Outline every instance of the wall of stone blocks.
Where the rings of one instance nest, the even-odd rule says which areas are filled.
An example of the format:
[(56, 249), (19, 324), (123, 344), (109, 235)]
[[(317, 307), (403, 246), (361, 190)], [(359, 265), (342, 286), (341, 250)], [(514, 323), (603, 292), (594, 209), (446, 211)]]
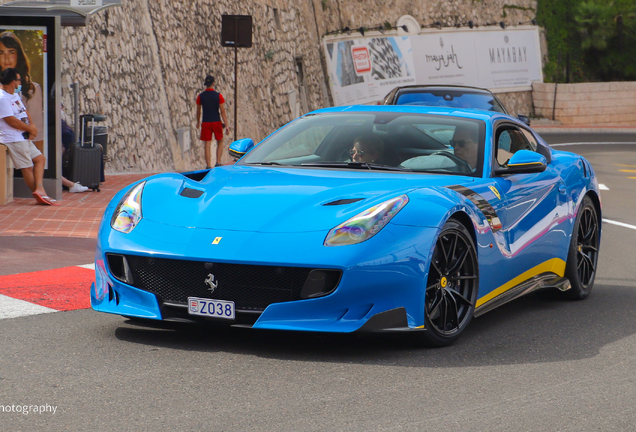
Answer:
[(525, 91), (523, 92), (496, 93), (497, 98), (500, 100), (510, 115), (515, 117), (520, 114), (528, 116), (534, 115), (532, 104), (532, 91)]
[[(608, 82), (604, 83), (554, 84), (550, 83), (534, 83), (533, 88), (533, 99), (536, 116), (552, 119), (554, 113), (555, 119), (565, 125), (583, 126), (588, 125), (623, 126), (636, 126), (636, 82)], [(556, 106), (555, 102), (555, 85), (556, 87)]]
[[(296, 57), (300, 57), (304, 67), (308, 109), (323, 107), (324, 103), (319, 84), (323, 76), (319, 52), (315, 47), (317, 38), (314, 21), (301, 17), (313, 17), (309, 1), (299, 6), (292, 0), (264, 3), (203, 0), (190, 1), (158, 0), (122, 1), (122, 7), (101, 12), (92, 18), (88, 27), (63, 28), (62, 88), (66, 90), (73, 81), (81, 84), (80, 112), (98, 112), (108, 116), (110, 161), (106, 172), (184, 170), (202, 168), (206, 165), (195, 119), (197, 94), (204, 90), (203, 79), (209, 73), (216, 77), (215, 88), (224, 95), (230, 127), (234, 127), (234, 49), (220, 47), (221, 14), (249, 14), (254, 16), (254, 47), (238, 50), (238, 137), (253, 137), (256, 141), (292, 119), (292, 108), (289, 103), (289, 93), (300, 88), (296, 71)], [(179, 145), (177, 129), (190, 128), (190, 150), (185, 150)], [(63, 90), (63, 106), (70, 112), (72, 92)], [(233, 139), (233, 131), (225, 141), (225, 147)], [(277, 23), (274, 14), (275, 8), (279, 11)]]
[[(402, 15), (412, 15), (424, 26), (439, 22), (445, 26), (464, 25), (470, 20), (479, 23), (505, 21), (509, 26), (528, 21), (536, 15), (537, 0), (242, 0), (121, 0), (122, 6), (95, 13), (86, 27), (64, 27), (62, 31), (62, 101), (66, 119), (72, 123), (72, 93), (68, 87), (75, 81), (80, 85), (79, 113), (100, 113), (108, 116), (109, 135), (107, 172), (151, 172), (204, 168), (203, 151), (195, 121), (196, 95), (204, 89), (203, 80), (208, 73), (216, 76), (216, 89), (224, 95), (230, 127), (234, 125), (234, 50), (220, 46), (221, 14), (247, 14), (253, 16), (253, 48), (238, 49), (237, 138), (250, 137), (258, 141), (293, 118), (299, 112), (330, 106), (321, 41), (325, 33), (348, 26), (352, 28), (376, 26), (388, 22), (394, 25)], [(511, 113), (528, 114), (531, 108), (529, 92), (498, 94)], [(180, 146), (179, 137), (184, 129), (190, 131), (190, 145)], [(304, 80), (300, 83), (297, 66), (302, 63)], [(233, 129), (225, 141), (226, 148), (234, 135)], [(231, 159), (225, 154), (225, 163)]]

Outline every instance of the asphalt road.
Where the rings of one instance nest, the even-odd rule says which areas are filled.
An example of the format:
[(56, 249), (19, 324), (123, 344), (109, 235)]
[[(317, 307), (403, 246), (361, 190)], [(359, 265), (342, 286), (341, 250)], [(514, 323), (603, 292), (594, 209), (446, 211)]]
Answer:
[(629, 133), (625, 132), (617, 133), (606, 132), (586, 133), (558, 132), (542, 131), (540, 134), (545, 141), (549, 144), (568, 143), (575, 143), (579, 142), (588, 143), (600, 143), (623, 142), (627, 142), (636, 143), (636, 131)]
[[(441, 349), (422, 349), (407, 340), (384, 337), (364, 337), (183, 327), (158, 329), (137, 326), (123, 318), (84, 310), (0, 320), (0, 405), (55, 405), (56, 413), (0, 413), (0, 430), (205, 430), (295, 431), (362, 430), (419, 431), (436, 430), (481, 431), (623, 431), (636, 429), (636, 339), (635, 229), (604, 223), (596, 286), (587, 301), (571, 302), (540, 293), (514, 301), (475, 320), (456, 345)], [(568, 146), (567, 150), (582, 153), (592, 162), (601, 182), (610, 189), (602, 194), (603, 218), (636, 226), (635, 178), (626, 165), (636, 166), (636, 145)], [(85, 264), (86, 251), (68, 252), (63, 265)], [(26, 252), (15, 239), (12, 250), (17, 254)], [(59, 245), (51, 244), (48, 253), (56, 255)]]

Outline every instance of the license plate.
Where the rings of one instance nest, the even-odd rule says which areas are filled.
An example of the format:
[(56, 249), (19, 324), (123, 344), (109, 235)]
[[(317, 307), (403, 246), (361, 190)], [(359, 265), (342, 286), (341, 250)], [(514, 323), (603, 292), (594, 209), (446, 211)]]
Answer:
[(228, 301), (209, 299), (192, 297), (188, 297), (188, 303), (189, 305), (188, 310), (190, 315), (194, 315), (228, 319), (235, 319), (235, 306), (234, 302)]

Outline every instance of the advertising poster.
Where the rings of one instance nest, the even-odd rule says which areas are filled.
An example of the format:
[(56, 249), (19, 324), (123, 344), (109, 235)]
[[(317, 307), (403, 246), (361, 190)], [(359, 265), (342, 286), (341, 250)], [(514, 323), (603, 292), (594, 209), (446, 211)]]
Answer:
[(513, 31), (485, 32), (481, 39), (481, 43), (475, 46), (478, 69), (485, 71), (480, 77), (483, 86), (492, 89), (516, 87), (530, 87), (533, 81), (542, 81), (542, 77), (538, 36), (534, 31), (529, 30), (525, 31)]
[(479, 82), (476, 61), (476, 55), (473, 44), (465, 41), (465, 33), (447, 32), (443, 33), (432, 33), (413, 36), (417, 41), (418, 51), (416, 66), (417, 84), (433, 84), (456, 85), (479, 86)]
[(492, 91), (526, 91), (530, 89), (532, 82), (542, 82), (541, 60), (537, 27), (507, 29), (440, 30), (423, 32), (417, 35), (388, 37), (361, 37), (356, 39), (344, 36), (328, 38), (325, 43), (332, 95), (336, 105), (373, 103), (383, 99), (394, 87), (414, 84), (429, 85), (460, 85), (486, 88)]
[(332, 92), (336, 105), (371, 102), (383, 98), (395, 85), (406, 85), (415, 83), (413, 54), (409, 37), (372, 37), (326, 43), (326, 55), (329, 69)]
[(31, 26), (0, 26), (0, 71), (10, 67), (16, 69), (20, 75), (22, 80), (21, 99), (38, 131), (38, 135), (31, 139), (46, 158), (48, 164), (48, 138), (45, 108), (47, 101), (47, 95), (42, 89), (48, 88), (47, 81), (47, 27)]

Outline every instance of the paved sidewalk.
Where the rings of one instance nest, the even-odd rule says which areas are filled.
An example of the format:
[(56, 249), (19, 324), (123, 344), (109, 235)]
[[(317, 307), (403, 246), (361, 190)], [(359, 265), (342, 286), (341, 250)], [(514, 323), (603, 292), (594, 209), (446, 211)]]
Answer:
[(152, 174), (108, 174), (105, 182), (100, 185), (101, 192), (70, 193), (65, 191), (59, 206), (48, 206), (36, 205), (34, 198), (14, 198), (14, 202), (4, 205), (0, 205), (0, 236), (36, 236), (86, 238), (96, 238), (102, 215), (108, 203), (117, 192), (127, 185)]

